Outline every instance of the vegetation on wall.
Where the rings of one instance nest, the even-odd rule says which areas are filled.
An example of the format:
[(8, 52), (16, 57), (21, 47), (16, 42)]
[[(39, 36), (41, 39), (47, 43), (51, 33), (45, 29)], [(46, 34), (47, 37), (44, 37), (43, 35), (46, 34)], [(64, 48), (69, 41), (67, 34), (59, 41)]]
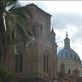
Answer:
[[(11, 42), (15, 41), (15, 31), (21, 36), (22, 40), (27, 41), (32, 37), (32, 25), (31, 23), (32, 19), (32, 15), (30, 11), (26, 8), (16, 8), (16, 6), (17, 0), (0, 0), (0, 62), (2, 62), (5, 60), (1, 58), (5, 58), (3, 57), (6, 56), (6, 53), (4, 53), (8, 48), (8, 47), (11, 43)], [(7, 70), (0, 68), (0, 82), (12, 82), (13, 78), (12, 73), (11, 75), (8, 71), (7, 73)]]

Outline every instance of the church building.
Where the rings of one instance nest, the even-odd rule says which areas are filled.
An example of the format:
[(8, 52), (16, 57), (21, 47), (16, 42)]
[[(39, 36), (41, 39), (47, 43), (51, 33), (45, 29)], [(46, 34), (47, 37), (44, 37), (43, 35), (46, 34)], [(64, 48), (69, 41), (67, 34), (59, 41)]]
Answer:
[(32, 14), (33, 18), (31, 22), (34, 36), (34, 39), (30, 41), (27, 40), (25, 43), (23, 39), (22, 41), (20, 34), (19, 35), (15, 29), (12, 29), (11, 32), (13, 37), (14, 35), (15, 41), (13, 44), (9, 45), (9, 49), (6, 54), (5, 62), (4, 62), (7, 67), (9, 71), (11, 71), (15, 74), (16, 78), (16, 82), (50, 82), (52, 80), (57, 78), (57, 45), (55, 39), (55, 33), (53, 29), (52, 27), (51, 29), (51, 15), (47, 13), (34, 4), (31, 4), (27, 5), (21, 8), (26, 8), (30, 10)]
[[(32, 12), (33, 17), (32, 22), (33, 26), (34, 40), (28, 43), (27, 41), (28, 46), (26, 48), (25, 54), (23, 54), (23, 63), (22, 68), (23, 66), (22, 70), (23, 78), (26, 78), (21, 82), (24, 82), (25, 79), (25, 82), (48, 82), (52, 80), (52, 79), (56, 79), (57, 77), (57, 59), (56, 61), (57, 57), (57, 53), (56, 55), (57, 49), (57, 45), (55, 39), (55, 34), (53, 28), (51, 30), (51, 15), (47, 13), (35, 5), (34, 4), (30, 4), (26, 6), (25, 7), (30, 9)], [(19, 79), (19, 76), (18, 77)]]
[(71, 48), (70, 43), (70, 39), (68, 38), (68, 34), (66, 31), (66, 38), (64, 40), (64, 48), (61, 50), (59, 52), (57, 56), (58, 60), (57, 63), (57, 67), (58, 71), (57, 69), (58, 73), (58, 78), (61, 80), (58, 82), (82, 82), (82, 66), (80, 58), (78, 54)]
[[(1, 57), (5, 65), (5, 69), (6, 67), (7, 69), (15, 74), (15, 82), (82, 82), (82, 67), (81, 60), (79, 56), (71, 47), (70, 43), (70, 39), (68, 38), (68, 34), (66, 31), (66, 38), (64, 40), (64, 47), (63, 49), (59, 51), (58, 56), (57, 53), (57, 44), (55, 38), (56, 35), (53, 29), (52, 27), (51, 29), (51, 15), (48, 13), (44, 11), (34, 4), (30, 4), (23, 7), (18, 8), (18, 9), (23, 8), (28, 9), (30, 10), (33, 17), (32, 16), (32, 21), (31, 21), (33, 33), (34, 38), (31, 40), (25, 40), (27, 41), (22, 40), (21, 35), (14, 29), (11, 30), (11, 35), (9, 36), (10, 40), (12, 36), (13, 37), (16, 39), (9, 45), (9, 48), (5, 51), (6, 57)], [(26, 13), (25, 14), (26, 16)]]

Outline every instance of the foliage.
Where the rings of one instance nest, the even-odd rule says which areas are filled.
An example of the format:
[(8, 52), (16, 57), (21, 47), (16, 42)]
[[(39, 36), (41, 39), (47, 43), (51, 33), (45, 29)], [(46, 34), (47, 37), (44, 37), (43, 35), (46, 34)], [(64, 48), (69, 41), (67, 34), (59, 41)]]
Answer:
[(0, 0), (0, 13), (3, 13), (4, 12), (6, 7), (12, 5), (10, 4), (14, 4), (18, 1), (16, 0)]
[[(29, 10), (25, 8), (21, 8), (15, 9), (15, 5), (14, 4), (18, 1), (16, 0), (0, 0), (0, 55), (2, 55), (3, 54), (4, 56), (2, 49), (2, 48), (6, 49), (5, 48), (4, 44), (8, 44), (6, 43), (7, 41), (7, 35), (11, 35), (11, 31), (13, 30), (14, 32), (16, 30), (17, 33), (20, 34), (22, 39), (24, 40), (28, 40), (32, 35), (32, 28), (31, 30), (32, 26), (31, 21), (32, 20), (32, 16)], [(0, 82), (12, 82), (13, 80), (13, 75), (11, 73), (7, 72), (8, 71), (2, 68), (0, 68)], [(8, 10), (6, 10), (7, 7), (12, 7)]]
[(14, 75), (13, 74), (8, 72), (8, 71), (3, 68), (0, 68), (0, 82), (14, 82)]
[[(7, 43), (7, 35), (11, 35), (10, 31), (14, 30), (12, 31), (16, 30), (19, 35), (20, 35), (23, 40), (28, 40), (31, 36), (32, 38), (32, 24), (31, 23), (32, 19), (32, 15), (28, 9), (26, 8), (21, 8), (15, 9), (15, 5), (14, 4), (18, 1), (16, 0), (1, 0), (0, 3), (0, 14), (2, 15), (0, 15), (2, 18), (2, 20), (0, 20), (1, 22), (0, 26), (2, 26), (0, 28), (1, 32), (0, 33), (1, 37), (0, 37), (2, 46), (4, 46), (2, 45), (6, 43), (7, 45), (6, 41)], [(5, 9), (8, 7), (10, 7), (10, 9), (8, 10)]]
[(32, 26), (31, 22), (32, 20), (32, 16), (30, 12), (31, 11), (25, 8), (20, 8), (12, 10), (8, 12), (7, 12), (5, 17), (6, 21), (6, 24), (7, 28), (5, 29), (10, 30), (12, 29), (13, 31), (14, 29), (18, 31), (17, 32), (21, 35), (22, 39), (26, 39), (27, 41), (28, 37), (29, 39), (31, 35), (32, 37)]

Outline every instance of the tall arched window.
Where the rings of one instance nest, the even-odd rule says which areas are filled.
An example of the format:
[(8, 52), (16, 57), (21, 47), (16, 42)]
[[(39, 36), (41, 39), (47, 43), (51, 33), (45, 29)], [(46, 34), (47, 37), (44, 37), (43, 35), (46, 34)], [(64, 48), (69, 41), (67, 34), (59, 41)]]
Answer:
[(44, 71), (48, 72), (48, 68), (49, 60), (49, 53), (50, 52), (46, 51), (43, 56), (43, 67)]
[(12, 30), (12, 39), (14, 39), (14, 32)]
[(23, 54), (19, 54), (15, 56), (15, 72), (22, 72), (22, 68), (23, 60)]
[(18, 55), (15, 55), (15, 72), (18, 72)]
[(68, 73), (70, 76), (70, 70), (69, 68)]

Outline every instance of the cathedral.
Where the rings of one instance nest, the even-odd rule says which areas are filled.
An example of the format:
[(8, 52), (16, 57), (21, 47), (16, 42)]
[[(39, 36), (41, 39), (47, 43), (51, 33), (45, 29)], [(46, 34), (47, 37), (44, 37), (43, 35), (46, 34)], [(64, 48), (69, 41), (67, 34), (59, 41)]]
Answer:
[[(22, 8), (26, 8), (30, 10), (32, 14), (32, 19), (31, 23), (33, 27), (32, 26), (33, 31), (34, 39), (30, 41), (28, 41), (28, 40), (24, 42), (24, 40), (22, 40), (20, 34), (18, 34), (18, 33), (15, 29), (11, 29), (11, 35), (14, 36), (15, 40), (14, 44), (11, 44), (9, 47), (9, 49), (6, 54), (5, 62), (4, 62), (6, 67), (7, 67), (9, 71), (13, 72), (15, 74), (16, 82), (49, 82), (53, 79), (56, 79), (57, 77), (57, 45), (55, 39), (55, 33), (53, 29), (52, 27), (51, 29), (51, 15), (47, 13), (38, 7), (34, 4), (31, 4), (27, 5), (23, 7)], [(17, 10), (20, 9), (22, 7), (18, 8)]]
[(57, 56), (57, 60), (58, 58), (57, 62), (57, 66), (58, 70), (57, 69), (58, 75), (59, 80), (60, 78), (60, 82), (82, 82), (82, 66), (80, 58), (78, 54), (71, 48), (70, 43), (70, 39), (68, 38), (68, 34), (66, 31), (66, 38), (64, 40), (64, 48), (61, 50), (59, 52)]
[(44, 11), (34, 4), (30, 4), (23, 7), (21, 8), (26, 8), (30, 10), (31, 10), (33, 18), (32, 20), (33, 28), (34, 39), (31, 41), (24, 42), (14, 29), (13, 34), (17, 40), (16, 40), (15, 44), (11, 44), (9, 49), (6, 54), (6, 57), (4, 62), (8, 69), (10, 71), (14, 73), (16, 77), (16, 81), (14, 82), (82, 82), (82, 66), (80, 58), (78, 54), (72, 49), (70, 44), (70, 40), (68, 36), (68, 34), (66, 31), (66, 38), (64, 40), (64, 48), (62, 50), (61, 49), (57, 55), (57, 47), (58, 47), (55, 39), (55, 35), (56, 35), (53, 29), (52, 27), (51, 29), (51, 15), (48, 13)]

